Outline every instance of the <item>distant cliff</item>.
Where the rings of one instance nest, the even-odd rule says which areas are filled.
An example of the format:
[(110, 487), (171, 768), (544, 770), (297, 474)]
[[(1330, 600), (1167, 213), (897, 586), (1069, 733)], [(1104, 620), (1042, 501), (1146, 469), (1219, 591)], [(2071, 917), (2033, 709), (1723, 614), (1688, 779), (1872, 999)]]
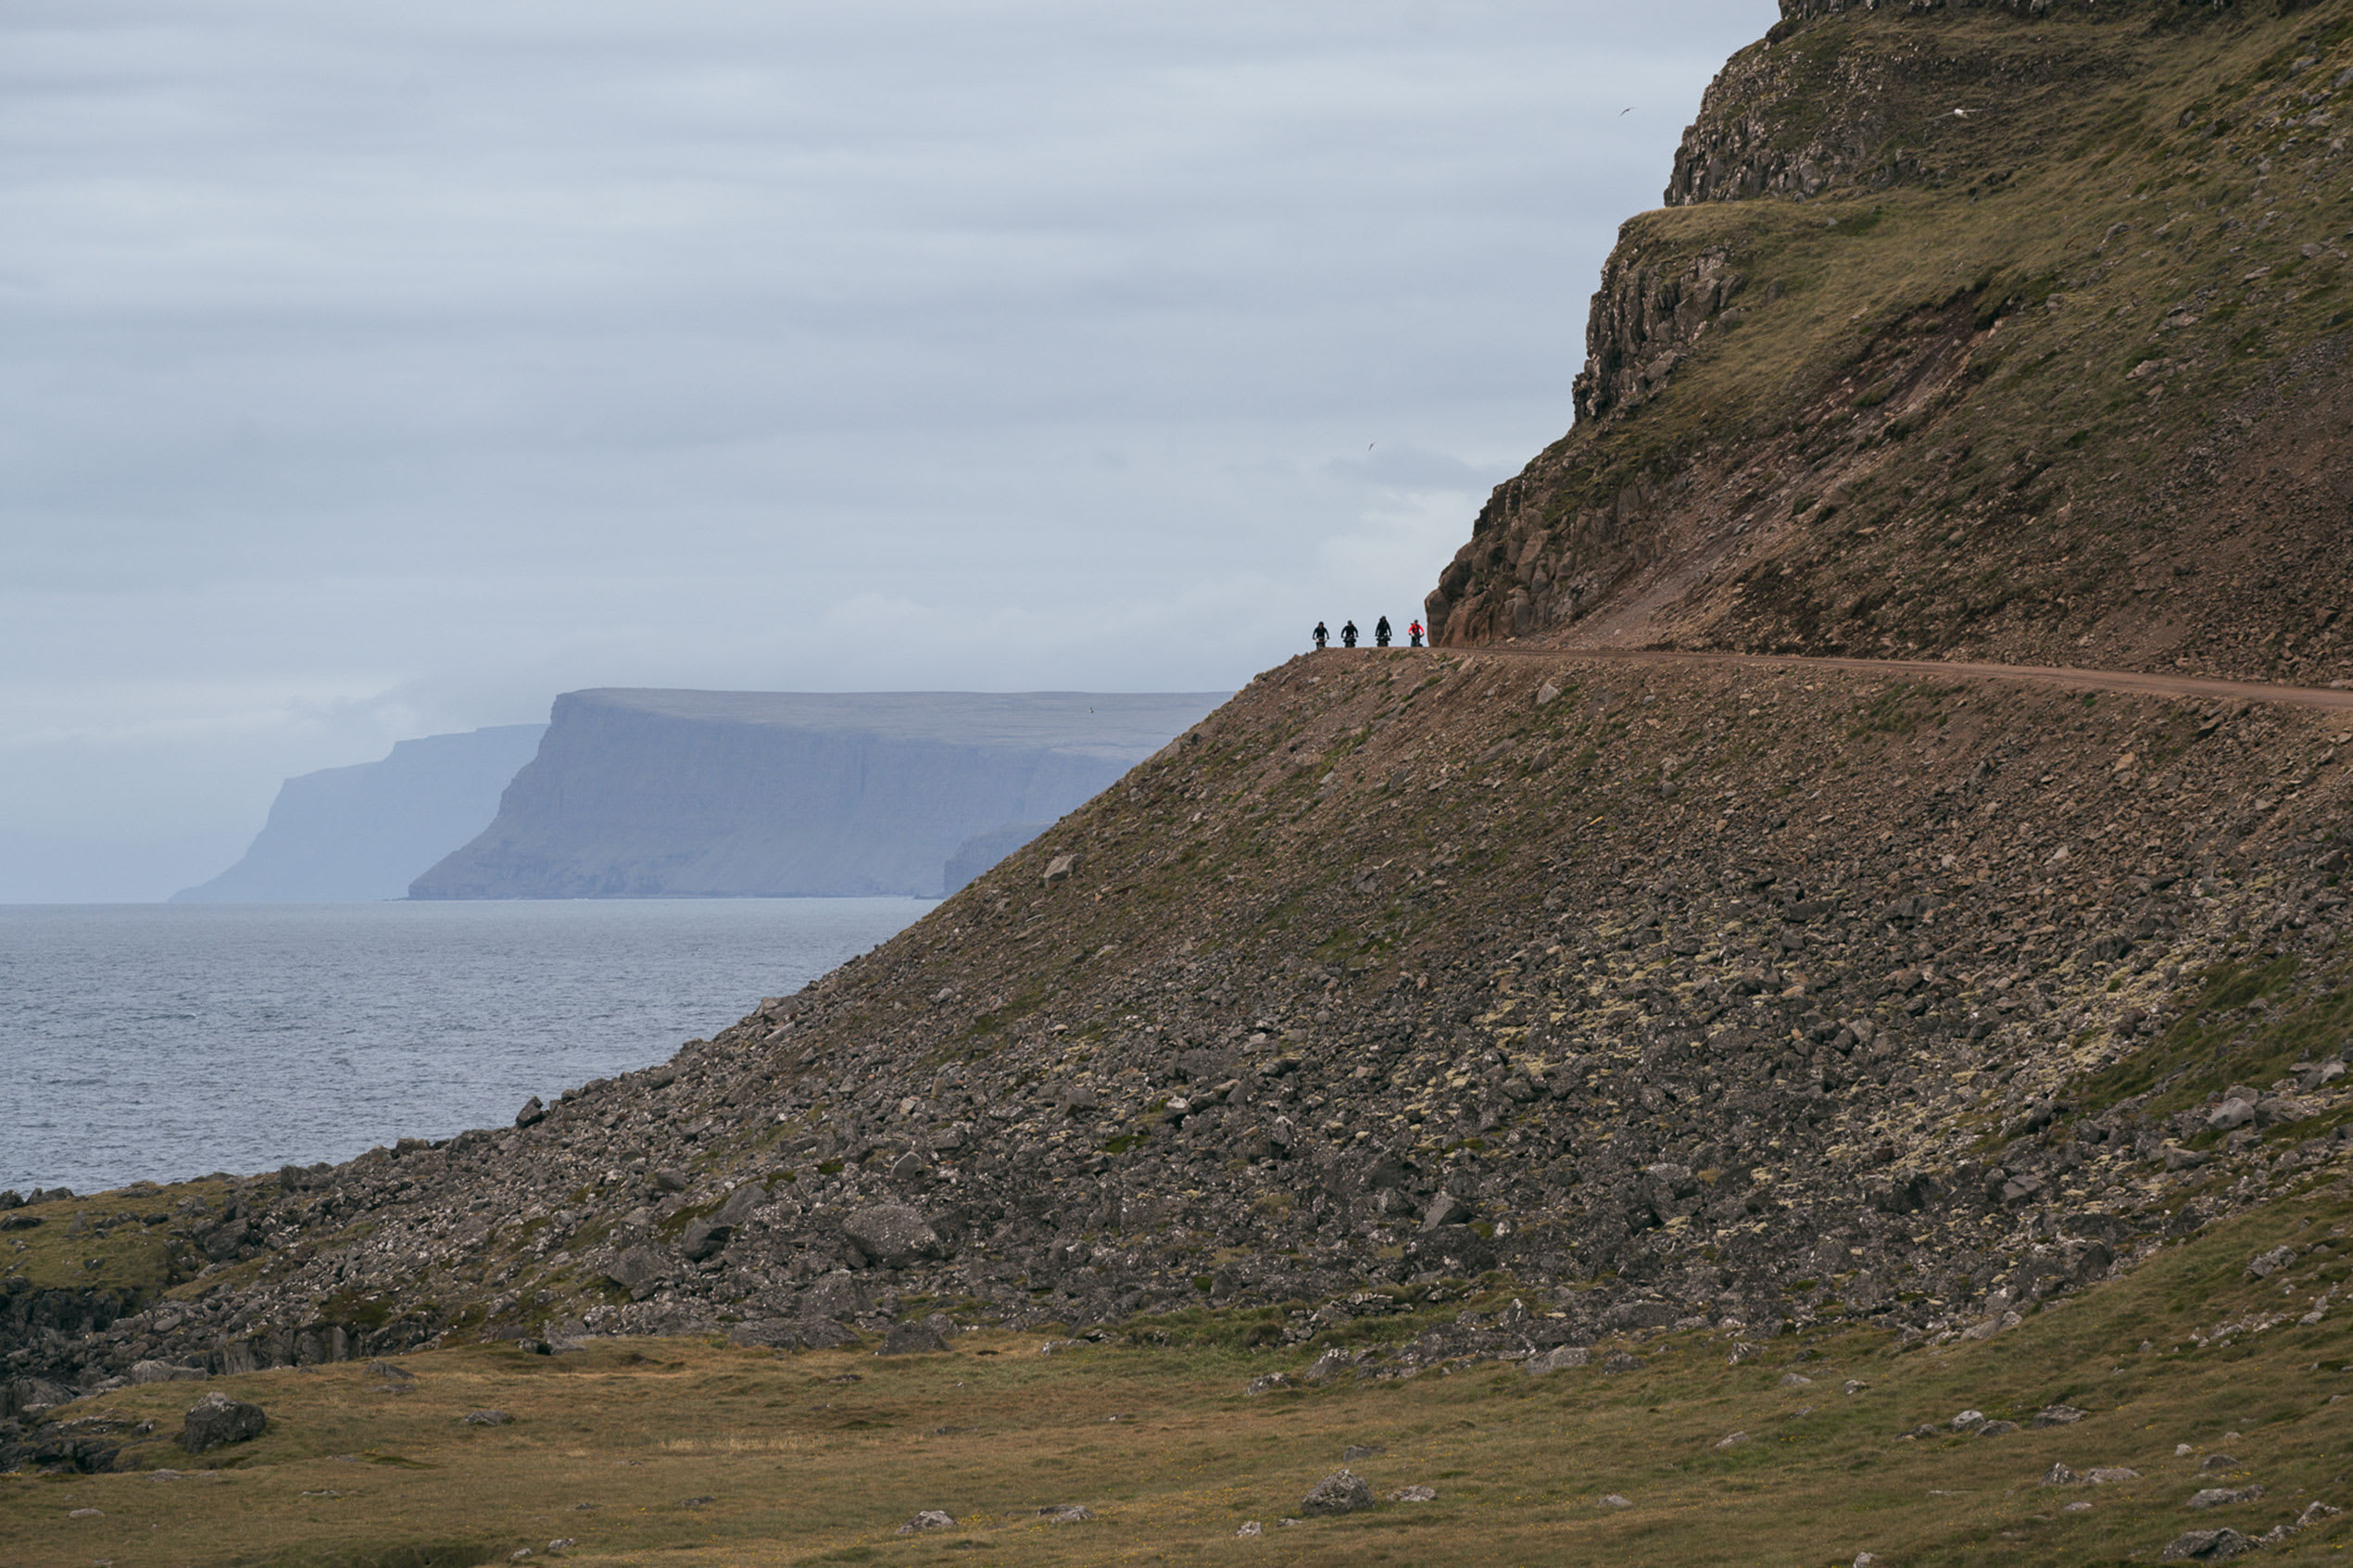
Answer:
[(411, 898), (911, 895), (939, 897), (949, 862), (978, 836), (1060, 818), (1215, 709), (1223, 694), (776, 694), (604, 689), (559, 696), (537, 757), (512, 780), (488, 829), (413, 881)]
[(500, 791), (534, 753), (546, 726), (527, 723), (401, 741), (380, 761), (317, 771), (284, 781), (259, 834), (238, 862), (209, 881), (172, 895), (174, 903), (363, 901), (401, 898), (418, 872), (480, 832), (497, 811)]

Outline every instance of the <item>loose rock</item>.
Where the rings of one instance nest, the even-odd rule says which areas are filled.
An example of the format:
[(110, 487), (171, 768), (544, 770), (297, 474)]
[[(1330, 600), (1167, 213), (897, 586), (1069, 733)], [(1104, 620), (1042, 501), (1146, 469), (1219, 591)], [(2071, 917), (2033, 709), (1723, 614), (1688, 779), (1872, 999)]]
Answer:
[(1343, 1469), (1319, 1481), (1305, 1496), (1301, 1506), (1302, 1514), (1310, 1516), (1338, 1515), (1371, 1508), (1376, 1502), (1369, 1483), (1348, 1469)]
[(203, 1453), (218, 1448), (251, 1440), (263, 1433), (268, 1420), (262, 1408), (216, 1391), (206, 1395), (187, 1411), (179, 1443), (189, 1453)]

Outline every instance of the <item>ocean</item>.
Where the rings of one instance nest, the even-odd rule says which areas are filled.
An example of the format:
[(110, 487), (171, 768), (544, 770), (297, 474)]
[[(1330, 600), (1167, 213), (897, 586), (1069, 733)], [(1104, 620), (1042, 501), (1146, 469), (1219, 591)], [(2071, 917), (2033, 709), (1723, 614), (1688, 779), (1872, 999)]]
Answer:
[(507, 1124), (527, 1098), (653, 1063), (896, 934), (934, 907), (928, 899), (849, 898), (383, 903), (309, 905), (0, 906), (0, 1189), (63, 1185), (81, 1190), (346, 1159), (402, 1136), (442, 1138), (469, 1128)]

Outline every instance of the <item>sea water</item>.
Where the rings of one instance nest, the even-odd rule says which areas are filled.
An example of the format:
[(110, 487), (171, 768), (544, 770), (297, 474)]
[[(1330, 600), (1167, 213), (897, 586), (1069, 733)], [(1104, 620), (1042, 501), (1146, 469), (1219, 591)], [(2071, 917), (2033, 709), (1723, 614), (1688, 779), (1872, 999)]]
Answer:
[(87, 1192), (131, 1183), (345, 1159), (403, 1136), (443, 1138), (468, 1128), (508, 1124), (526, 1098), (651, 1064), (893, 935), (933, 906), (909, 897), (280, 905), (0, 906), (0, 1189), (62, 1185)]

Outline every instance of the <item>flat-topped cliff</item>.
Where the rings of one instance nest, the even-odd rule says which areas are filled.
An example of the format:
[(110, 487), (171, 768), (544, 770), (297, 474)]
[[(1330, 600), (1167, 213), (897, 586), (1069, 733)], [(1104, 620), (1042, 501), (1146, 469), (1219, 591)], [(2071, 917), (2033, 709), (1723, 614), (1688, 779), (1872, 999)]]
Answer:
[(482, 831), (496, 814), (501, 790), (535, 752), (546, 726), (527, 723), (401, 741), (380, 761), (316, 771), (284, 781), (261, 830), (240, 860), (216, 877), (173, 895), (172, 902), (293, 902), (399, 899), (419, 872)]
[(940, 895), (948, 862), (975, 836), (1059, 819), (1217, 706), (1219, 694), (952, 693), (792, 694), (601, 689), (560, 696), (537, 757), (514, 778), (486, 830), (414, 880), (409, 896), (421, 898)]

